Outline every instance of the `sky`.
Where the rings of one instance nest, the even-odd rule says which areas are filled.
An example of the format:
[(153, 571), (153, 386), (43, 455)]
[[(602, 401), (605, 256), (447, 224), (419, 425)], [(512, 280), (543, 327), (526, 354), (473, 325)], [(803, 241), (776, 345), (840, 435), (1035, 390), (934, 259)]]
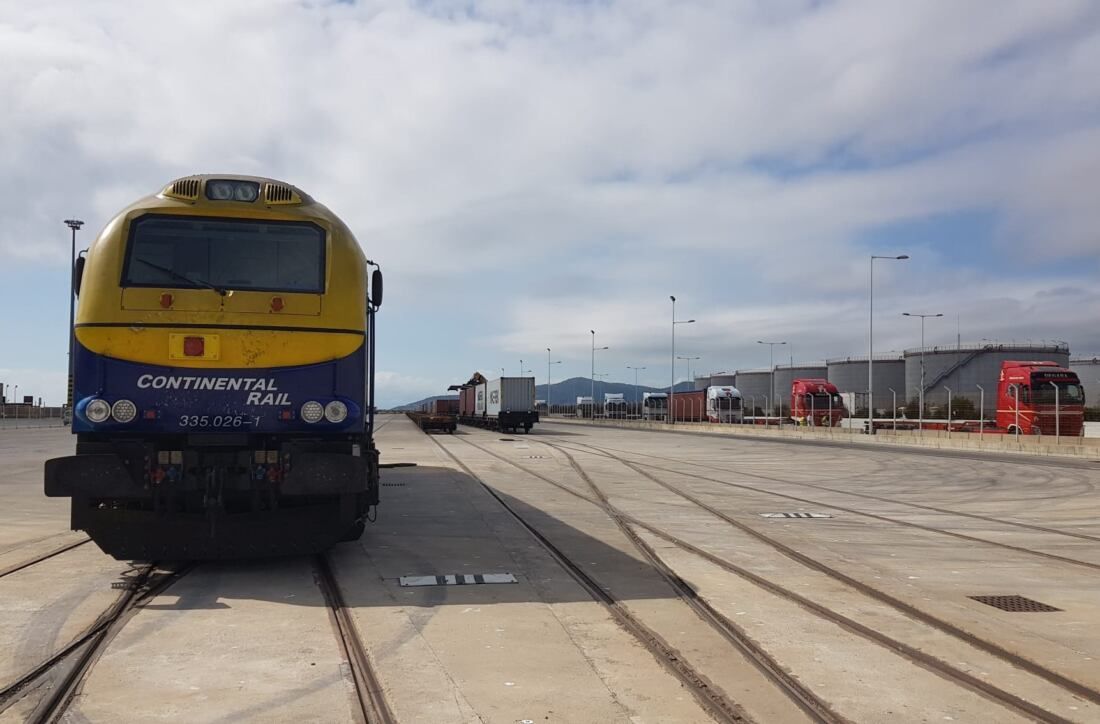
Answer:
[(175, 3), (0, 1), (0, 380), (56, 404), (64, 398), (68, 315), (69, 216), (87, 221), (77, 240), (82, 249), (117, 211), (180, 176), (203, 172), (266, 175), (295, 184), (342, 216), (386, 275), (386, 296), (378, 321), (378, 402), (385, 407), (440, 393), (479, 370), (488, 376), (531, 370), (541, 385), (553, 360), (553, 379), (590, 375), (593, 328), (599, 373), (628, 382), (639, 365), (641, 384), (668, 384), (672, 312), (696, 323), (677, 326), (677, 355), (695, 357), (693, 372), (767, 366), (769, 349), (756, 340), (788, 340), (796, 362), (867, 353), (871, 254), (911, 256), (874, 264), (875, 352), (888, 353), (920, 345), (920, 325), (901, 312), (944, 313), (926, 325), (926, 343), (1067, 340), (1075, 357), (1100, 353), (1100, 2), (1033, 0), (885, 2), (878, 0), (380, 1), (268, 0)]

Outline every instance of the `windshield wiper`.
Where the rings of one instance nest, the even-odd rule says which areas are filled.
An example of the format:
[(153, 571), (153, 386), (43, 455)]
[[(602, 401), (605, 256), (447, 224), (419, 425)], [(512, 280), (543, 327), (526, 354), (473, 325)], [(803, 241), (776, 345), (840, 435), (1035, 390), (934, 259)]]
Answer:
[(175, 278), (186, 282), (192, 285), (210, 289), (225, 297), (228, 291), (202, 279), (194, 279), (166, 267), (162, 266), (141, 258), (136, 258), (135, 260), (169, 275)]

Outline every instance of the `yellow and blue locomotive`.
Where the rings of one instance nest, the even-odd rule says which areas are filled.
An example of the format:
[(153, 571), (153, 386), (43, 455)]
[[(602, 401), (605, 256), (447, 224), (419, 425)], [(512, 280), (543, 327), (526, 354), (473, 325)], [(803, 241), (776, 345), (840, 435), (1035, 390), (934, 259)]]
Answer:
[(381, 271), (366, 257), (350, 230), (335, 214), (294, 186), (271, 179), (228, 175), (201, 175), (178, 179), (156, 194), (136, 202), (111, 220), (73, 270), (79, 297), (72, 354), (75, 455), (48, 460), (45, 469), (45, 495), (72, 499), (72, 528), (86, 531), (104, 551), (118, 558), (223, 558), (315, 552), (361, 535), (366, 517), (378, 502), (378, 453), (373, 441), (374, 320), (382, 295)]

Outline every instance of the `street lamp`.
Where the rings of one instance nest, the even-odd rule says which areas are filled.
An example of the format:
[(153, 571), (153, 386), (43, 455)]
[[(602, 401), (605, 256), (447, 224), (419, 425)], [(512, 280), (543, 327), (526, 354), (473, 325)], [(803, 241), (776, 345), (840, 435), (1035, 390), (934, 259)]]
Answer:
[(786, 345), (787, 341), (762, 341), (758, 340), (756, 343), (769, 346), (770, 356), (770, 369), (771, 377), (770, 388), (772, 407), (772, 412), (774, 412), (775, 399), (776, 395), (774, 380), (775, 367), (774, 364), (774, 346), (779, 345)]
[(524, 361), (520, 358), (520, 372), (519, 376), (522, 378), (525, 372), (531, 372), (534, 370), (529, 369), (525, 369)]
[(63, 221), (71, 230), (71, 252), (69, 269), (70, 277), (70, 310), (69, 325), (68, 380), (67, 405), (71, 410), (73, 402), (72, 396), (73, 388), (73, 367), (74, 333), (75, 301), (76, 297), (75, 282), (75, 240), (76, 232), (83, 226), (84, 222), (78, 219), (67, 219)]
[(674, 398), (675, 376), (675, 329), (677, 324), (686, 324), (695, 323), (694, 319), (679, 321), (676, 320), (675, 308), (676, 296), (670, 295), (670, 299), (672, 303), (672, 334), (671, 357), (671, 373), (668, 403), (668, 412), (666, 416), (666, 422), (670, 424), (674, 424), (673, 406)]
[(595, 396), (594, 392), (595, 386), (595, 353), (597, 350), (606, 350), (610, 348), (606, 346), (598, 348), (595, 345), (595, 330), (590, 330), (592, 337), (591, 370), (591, 398), (593, 409), (595, 409)]
[(922, 435), (923, 429), (924, 396), (925, 386), (925, 362), (924, 358), (925, 350), (925, 320), (928, 318), (936, 318), (945, 316), (941, 313), (933, 314), (910, 313), (906, 312), (901, 315), (909, 317), (919, 317), (921, 320), (921, 349), (919, 403), (920, 408), (919, 413), (919, 420), (918, 429)]
[(648, 368), (643, 366), (641, 367), (627, 365), (626, 368), (635, 371), (635, 403), (639, 412), (640, 417), (640, 406), (641, 402), (639, 392), (638, 372)]
[(690, 380), (693, 384), (693, 377), (691, 367), (691, 361), (695, 360), (699, 360), (702, 358), (699, 356), (677, 356), (677, 359), (682, 360), (688, 361), (689, 382)]
[(871, 255), (870, 260), (870, 278), (869, 341), (868, 372), (868, 396), (869, 434), (875, 434), (874, 424), (873, 373), (872, 369), (873, 365), (873, 277), (874, 263), (875, 259), (896, 260), (906, 260), (910, 258), (907, 254), (895, 256), (887, 256)]
[(548, 365), (547, 388), (546, 396), (547, 400), (547, 414), (549, 417), (551, 402), (551, 377), (550, 373), (552, 364), (562, 364), (560, 360), (551, 362), (551, 348), (547, 347), (546, 350), (548, 353)]

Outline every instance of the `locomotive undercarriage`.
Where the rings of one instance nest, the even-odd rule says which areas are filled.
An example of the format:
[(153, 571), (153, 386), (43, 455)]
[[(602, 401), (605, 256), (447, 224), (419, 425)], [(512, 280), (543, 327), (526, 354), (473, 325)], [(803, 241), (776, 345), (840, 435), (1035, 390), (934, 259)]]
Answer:
[(301, 554), (321, 551), (340, 541), (358, 539), (369, 511), (378, 501), (378, 451), (364, 436), (301, 437), (236, 434), (183, 435), (146, 438), (81, 434), (78, 438), (76, 455), (49, 461), (46, 472), (46, 495), (72, 497), (72, 529), (84, 530), (105, 552), (119, 559), (212, 559)]

